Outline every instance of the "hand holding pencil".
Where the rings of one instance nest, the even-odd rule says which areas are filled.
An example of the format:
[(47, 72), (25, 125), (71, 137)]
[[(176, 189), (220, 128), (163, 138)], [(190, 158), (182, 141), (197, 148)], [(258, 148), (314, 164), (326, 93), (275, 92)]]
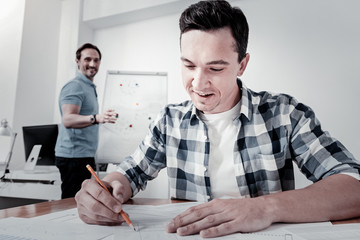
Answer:
[[(112, 196), (112, 195), (108, 189), (100, 179), (90, 165), (88, 165), (86, 166), (94, 178), (100, 185), (102, 187)], [(137, 231), (135, 227), (133, 225), (127, 214), (122, 210), (121, 210), (120, 214), (129, 226), (135, 231)]]

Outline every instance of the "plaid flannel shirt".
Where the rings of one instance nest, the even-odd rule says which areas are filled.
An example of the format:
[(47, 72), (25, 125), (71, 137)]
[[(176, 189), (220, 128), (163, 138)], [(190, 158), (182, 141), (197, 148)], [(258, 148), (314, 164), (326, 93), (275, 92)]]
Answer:
[[(267, 92), (255, 92), (247, 88), (239, 79), (238, 84), (242, 94), (241, 101), (241, 109), (238, 116), (233, 122), (238, 130), (236, 142), (231, 143), (234, 147), (234, 163), (236, 179), (240, 194), (245, 197), (254, 197), (294, 189), (294, 175), (292, 162), (294, 161), (309, 180), (315, 182), (333, 174), (341, 173), (350, 175), (360, 180), (360, 162), (338, 141), (330, 136), (328, 132), (322, 130), (319, 122), (310, 108), (285, 94), (274, 94)], [(191, 101), (186, 101), (180, 104), (168, 104), (150, 126), (148, 134), (133, 154), (125, 159), (119, 166), (118, 171), (124, 174), (129, 180), (134, 195), (139, 191), (145, 189), (148, 180), (154, 179), (160, 170), (166, 167), (170, 186), (170, 194), (172, 198), (202, 201), (208, 201), (212, 199), (210, 181), (208, 173), (210, 146), (207, 128), (204, 122), (200, 120), (196, 109)]]

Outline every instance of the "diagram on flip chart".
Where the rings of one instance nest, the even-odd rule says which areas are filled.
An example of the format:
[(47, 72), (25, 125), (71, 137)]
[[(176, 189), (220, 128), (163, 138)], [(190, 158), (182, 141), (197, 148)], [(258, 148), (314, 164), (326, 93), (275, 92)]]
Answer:
[(99, 131), (99, 144), (95, 159), (99, 163), (116, 163), (120, 162), (127, 156), (133, 153), (141, 142), (148, 131), (148, 127), (160, 111), (167, 103), (167, 73), (130, 72), (108, 71), (105, 86), (102, 110), (112, 109), (119, 114), (115, 124), (106, 124), (100, 125)]

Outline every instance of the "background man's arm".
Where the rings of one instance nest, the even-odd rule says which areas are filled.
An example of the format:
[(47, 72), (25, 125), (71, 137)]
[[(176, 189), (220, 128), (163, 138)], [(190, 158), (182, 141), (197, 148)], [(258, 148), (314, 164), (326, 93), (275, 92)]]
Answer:
[[(66, 128), (82, 128), (87, 127), (92, 125), (91, 119), (92, 115), (80, 115), (80, 107), (79, 105), (69, 104), (63, 104), (61, 108), (62, 108), (63, 117), (62, 118), (63, 123)], [(96, 122), (99, 123), (115, 123), (117, 114), (112, 110), (108, 110), (101, 114), (96, 114)]]
[(66, 128), (83, 128), (92, 125), (91, 119), (91, 115), (80, 115), (80, 107), (79, 105), (69, 104), (64, 104), (60, 107), (62, 107), (62, 114), (63, 112), (62, 121), (63, 123)]

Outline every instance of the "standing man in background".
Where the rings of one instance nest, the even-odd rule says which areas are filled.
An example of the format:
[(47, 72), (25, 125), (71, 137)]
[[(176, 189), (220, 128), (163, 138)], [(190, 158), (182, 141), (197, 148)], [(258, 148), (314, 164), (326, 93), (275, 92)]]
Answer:
[(56, 165), (59, 169), (61, 176), (62, 183), (61, 187), (62, 193), (62, 198), (74, 197), (76, 193), (81, 187), (82, 182), (86, 179), (92, 178), (90, 173), (86, 168), (87, 163), (95, 169), (95, 161), (94, 157), (98, 146), (98, 135), (99, 123), (115, 123), (117, 114), (112, 110), (108, 110), (99, 115), (99, 108), (97, 98), (96, 86), (93, 82), (95, 76), (98, 72), (101, 60), (101, 52), (96, 46), (89, 43), (85, 43), (76, 51), (76, 62), (79, 70), (75, 78), (65, 84), (61, 91), (59, 98), (59, 106), (62, 119), (55, 149), (56, 161)]

